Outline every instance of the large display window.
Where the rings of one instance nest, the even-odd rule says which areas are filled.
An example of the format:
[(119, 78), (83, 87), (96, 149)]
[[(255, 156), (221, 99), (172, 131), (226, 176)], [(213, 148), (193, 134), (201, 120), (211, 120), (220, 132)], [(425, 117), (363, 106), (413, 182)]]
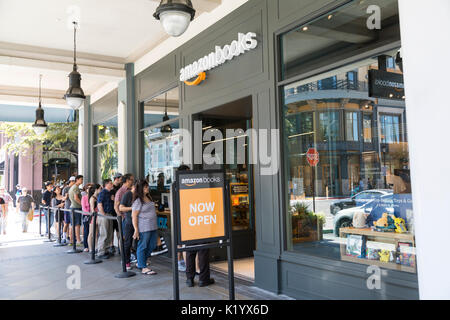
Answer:
[[(385, 96), (373, 93), (374, 82), (369, 75), (378, 70), (381, 83), (389, 83), (390, 77), (402, 75), (401, 64), (397, 53), (400, 48), (397, 1), (373, 1), (372, 5), (378, 6), (382, 13), (380, 30), (368, 29), (368, 15), (360, 2), (355, 2), (280, 36), (281, 68), (279, 86), (282, 103), (282, 134), (287, 245), (287, 250), (353, 263), (378, 266), (383, 268), (412, 273), (416, 273), (416, 260), (408, 146), (406, 128), (404, 95), (392, 94)], [(319, 155), (319, 163), (315, 167), (309, 165), (307, 157), (310, 149), (314, 149)]]
[(94, 137), (95, 141), (94, 148), (94, 154), (96, 165), (96, 171), (95, 175), (97, 182), (101, 183), (104, 179), (111, 179), (118, 170), (118, 129), (117, 116), (115, 116), (108, 120), (94, 126)]
[[(181, 142), (181, 135), (179, 129), (179, 105), (178, 86), (155, 97), (144, 104), (144, 127), (143, 131), (144, 137), (144, 165), (145, 175), (151, 188), (156, 191), (165, 192), (169, 190), (170, 186), (174, 180), (174, 174), (176, 170), (181, 164), (180, 154)], [(162, 132), (161, 129), (164, 125), (171, 125), (172, 133)], [(163, 122), (163, 118), (167, 112), (168, 121)]]

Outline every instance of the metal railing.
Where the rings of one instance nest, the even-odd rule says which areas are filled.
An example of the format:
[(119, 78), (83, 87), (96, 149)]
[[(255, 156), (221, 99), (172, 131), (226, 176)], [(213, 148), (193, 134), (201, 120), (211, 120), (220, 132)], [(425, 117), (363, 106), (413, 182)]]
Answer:
[(99, 259), (96, 259), (95, 254), (95, 248), (97, 229), (97, 220), (98, 218), (110, 220), (116, 220), (118, 223), (120, 237), (119, 238), (119, 245), (121, 256), (121, 261), (122, 271), (114, 276), (118, 278), (127, 278), (136, 275), (136, 273), (131, 271), (127, 271), (124, 246), (124, 240), (122, 222), (123, 220), (121, 216), (111, 216), (105, 215), (95, 212), (87, 212), (73, 208), (69, 209), (65, 209), (57, 207), (44, 206), (40, 205), (39, 208), (39, 234), (41, 235), (42, 210), (46, 211), (48, 231), (48, 238), (47, 242), (51, 242), (56, 241), (52, 239), (50, 227), (50, 215), (52, 211), (58, 215), (58, 219), (59, 225), (58, 230), (58, 243), (53, 246), (57, 247), (64, 246), (68, 244), (63, 244), (61, 239), (63, 222), (63, 212), (70, 212), (71, 216), (72, 234), (72, 249), (66, 252), (70, 254), (82, 253), (82, 250), (76, 248), (77, 242), (76, 237), (75, 212), (84, 216), (91, 216), (93, 219), (93, 227), (92, 248), (90, 258), (90, 260), (83, 262), (86, 264), (95, 264), (103, 262)]

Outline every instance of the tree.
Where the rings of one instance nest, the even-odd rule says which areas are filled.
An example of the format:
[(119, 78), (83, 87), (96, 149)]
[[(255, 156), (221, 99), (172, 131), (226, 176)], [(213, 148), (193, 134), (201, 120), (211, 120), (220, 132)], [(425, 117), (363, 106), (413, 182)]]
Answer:
[(42, 135), (37, 135), (34, 131), (30, 123), (14, 123), (0, 122), (0, 132), (4, 134), (7, 139), (7, 143), (3, 146), (3, 150), (10, 154), (12, 153), (16, 155), (29, 153), (30, 146), (41, 147), (43, 151), (62, 151), (69, 152), (77, 157), (78, 155), (78, 122), (64, 123), (55, 123), (49, 124), (46, 132)]

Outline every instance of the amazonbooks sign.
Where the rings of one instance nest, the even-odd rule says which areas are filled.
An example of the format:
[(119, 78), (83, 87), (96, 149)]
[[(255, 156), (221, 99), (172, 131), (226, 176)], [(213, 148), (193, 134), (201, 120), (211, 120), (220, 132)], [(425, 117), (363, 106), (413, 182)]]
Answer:
[[(215, 51), (203, 57), (180, 70), (180, 81), (185, 82), (193, 78), (198, 77), (205, 79), (204, 72), (213, 69), (238, 56), (247, 52), (248, 51), (256, 48), (258, 43), (256, 39), (256, 34), (252, 32), (248, 32), (247, 34), (239, 33), (238, 35), (238, 39), (233, 41), (228, 45), (223, 46), (225, 47), (216, 46)], [(198, 84), (195, 80), (193, 83)]]
[(215, 241), (225, 238), (226, 234), (226, 225), (224, 193), (224, 176), (223, 172), (192, 172), (180, 173), (177, 178), (179, 193), (179, 226), (181, 243), (204, 241)]

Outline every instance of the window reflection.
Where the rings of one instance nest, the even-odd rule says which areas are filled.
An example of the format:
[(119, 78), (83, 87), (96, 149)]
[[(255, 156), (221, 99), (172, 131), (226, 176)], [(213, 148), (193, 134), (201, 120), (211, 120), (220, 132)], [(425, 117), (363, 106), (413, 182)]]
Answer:
[[(413, 230), (413, 220), (409, 166), (408, 142), (403, 138), (405, 105), (403, 101), (387, 101), (368, 97), (366, 81), (355, 86), (354, 76), (364, 79), (370, 69), (379, 68), (375, 58), (363, 65), (349, 65), (347, 70), (343, 68), (334, 76), (312, 81), (303, 80), (284, 87), (284, 130), (288, 201), (288, 216), (289, 250), (352, 262), (367, 263), (380, 263), (383, 267), (415, 273), (415, 248)], [(404, 220), (404, 232), (380, 232), (383, 221), (394, 227), (397, 218)], [(320, 156), (319, 164), (313, 169), (306, 160), (306, 151), (310, 148), (316, 148)], [(312, 196), (315, 188), (316, 212), (312, 212)], [(340, 87), (339, 80), (347, 81), (347, 85)], [(337, 79), (335, 88), (333, 82), (329, 79)], [(328, 91), (323, 96), (319, 91)]]

